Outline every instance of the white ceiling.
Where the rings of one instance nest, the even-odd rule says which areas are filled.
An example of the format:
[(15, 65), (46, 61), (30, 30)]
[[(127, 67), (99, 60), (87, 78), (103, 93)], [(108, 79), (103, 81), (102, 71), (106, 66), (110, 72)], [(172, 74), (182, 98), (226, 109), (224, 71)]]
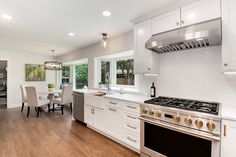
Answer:
[[(65, 53), (75, 48), (82, 47), (99, 41), (101, 37), (99, 33), (107, 32), (109, 37), (116, 36), (124, 32), (126, 32), (132, 29), (132, 25), (129, 21), (134, 18), (150, 11), (168, 4), (177, 0), (100, 0), (0, 0), (0, 14), (9, 14), (14, 18), (10, 21), (3, 20), (0, 16), (0, 50), (4, 50), (35, 53), (50, 54), (49, 49), (56, 49), (55, 55)], [(104, 10), (109, 10), (113, 14), (109, 17), (105, 17), (100, 13)], [(70, 37), (66, 34), (71, 31), (77, 35), (73, 37)]]

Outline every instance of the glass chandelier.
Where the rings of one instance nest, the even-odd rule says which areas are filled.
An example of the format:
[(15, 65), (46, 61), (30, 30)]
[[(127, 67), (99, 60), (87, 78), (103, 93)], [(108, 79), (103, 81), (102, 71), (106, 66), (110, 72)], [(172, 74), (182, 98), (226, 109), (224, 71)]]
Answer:
[[(46, 61), (45, 60), (44, 65), (45, 70), (61, 70), (62, 68), (62, 63), (55, 61)], [(51, 50), (53, 56), (54, 58), (54, 51), (56, 50)]]
[(108, 45), (107, 44), (108, 37), (107, 33), (102, 33), (102, 42), (101, 43), (104, 48)]

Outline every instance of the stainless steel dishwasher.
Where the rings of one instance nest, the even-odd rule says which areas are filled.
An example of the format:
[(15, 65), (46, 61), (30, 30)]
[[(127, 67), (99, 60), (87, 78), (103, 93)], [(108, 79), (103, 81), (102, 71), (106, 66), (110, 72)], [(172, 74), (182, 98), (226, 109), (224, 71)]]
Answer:
[(73, 118), (80, 121), (84, 123), (84, 93), (77, 92), (73, 92)]

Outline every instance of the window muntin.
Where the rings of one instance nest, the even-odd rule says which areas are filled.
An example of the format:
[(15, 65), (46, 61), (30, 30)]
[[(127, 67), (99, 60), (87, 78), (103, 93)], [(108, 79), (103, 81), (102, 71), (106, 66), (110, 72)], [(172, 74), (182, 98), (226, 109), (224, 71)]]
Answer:
[(62, 79), (61, 77), (62, 84), (66, 84), (70, 83), (70, 66), (62, 66)]

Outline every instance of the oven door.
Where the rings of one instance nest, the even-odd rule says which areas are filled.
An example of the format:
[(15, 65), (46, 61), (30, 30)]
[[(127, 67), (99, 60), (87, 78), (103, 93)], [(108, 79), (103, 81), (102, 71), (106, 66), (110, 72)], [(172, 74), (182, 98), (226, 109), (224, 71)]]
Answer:
[(199, 157), (219, 157), (220, 151), (220, 138), (214, 136), (209, 134), (205, 134), (198, 131), (195, 131), (191, 129), (185, 128), (171, 124), (160, 121), (154, 121), (150, 119), (145, 118), (141, 118), (141, 157)]

